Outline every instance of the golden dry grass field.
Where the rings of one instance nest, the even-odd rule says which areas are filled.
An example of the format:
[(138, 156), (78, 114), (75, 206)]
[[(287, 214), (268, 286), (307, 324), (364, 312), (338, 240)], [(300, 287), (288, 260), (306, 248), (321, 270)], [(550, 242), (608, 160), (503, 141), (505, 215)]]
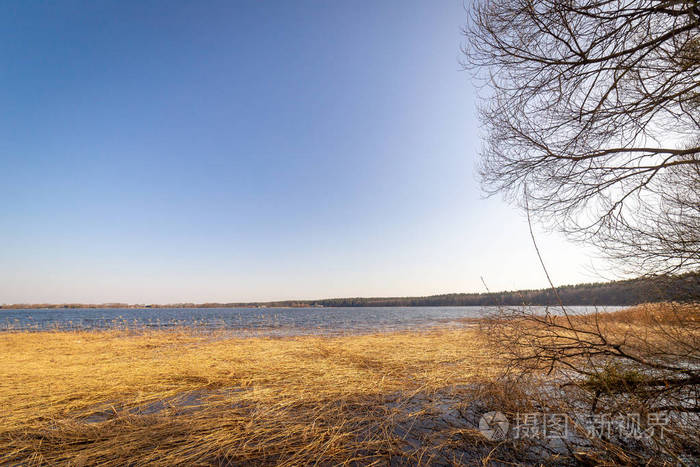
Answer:
[[(204, 465), (347, 463), (427, 462), (432, 452), (413, 435), (434, 406), (467, 385), (489, 378), (497, 369), (476, 329), (462, 329), (335, 337), (257, 338), (232, 338), (223, 333), (198, 333), (184, 329), (175, 331), (39, 332), (7, 332), (0, 335), (0, 463), (95, 465), (189, 464)], [(452, 428), (440, 436), (431, 435), (432, 443), (450, 442), (460, 429)]]
[[(619, 343), (621, 349), (646, 357), (663, 355), (681, 360), (696, 358), (700, 334), (698, 305), (656, 304), (592, 316), (550, 318), (555, 332), (532, 321), (518, 321), (513, 335), (495, 333), (500, 320), (473, 327), (474, 320), (465, 320), (465, 327), (349, 336), (235, 337), (224, 331), (200, 331), (193, 327), (175, 330), (49, 331), (8, 331), (0, 333), (0, 465), (383, 465), (480, 464), (496, 455), (514, 462), (533, 452), (513, 444), (489, 443), (477, 429), (480, 414), (496, 409), (511, 415), (538, 407), (578, 407), (587, 400), (585, 380), (576, 399), (555, 400), (545, 387), (552, 384), (548, 372), (529, 373), (534, 379), (509, 381), (514, 366), (504, 350), (518, 342), (525, 352), (542, 352), (538, 344), (569, 343), (576, 333), (555, 330), (557, 324), (572, 323), (585, 332), (600, 332), (607, 343)], [(594, 443), (586, 458), (613, 463), (642, 456)], [(560, 453), (553, 453), (554, 464), (563, 460)]]

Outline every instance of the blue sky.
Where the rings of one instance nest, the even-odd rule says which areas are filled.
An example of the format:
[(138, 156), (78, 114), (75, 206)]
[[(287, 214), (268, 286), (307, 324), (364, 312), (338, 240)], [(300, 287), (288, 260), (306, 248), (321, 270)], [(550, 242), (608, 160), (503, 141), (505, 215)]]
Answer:
[[(459, 64), (465, 13), (462, 1), (388, 1), (334, 2), (320, 1), (282, 2), (239, 1), (79, 2), (5, 1), (0, 5), (0, 192), (4, 202), (0, 219), (0, 302), (136, 302), (223, 301), (360, 296), (418, 295), (462, 291), (483, 291), (480, 276), (495, 290), (546, 286), (521, 213), (497, 199), (482, 200), (475, 169), (480, 145), (474, 86)], [(591, 253), (537, 229), (540, 245), (557, 284), (600, 279), (590, 271)]]

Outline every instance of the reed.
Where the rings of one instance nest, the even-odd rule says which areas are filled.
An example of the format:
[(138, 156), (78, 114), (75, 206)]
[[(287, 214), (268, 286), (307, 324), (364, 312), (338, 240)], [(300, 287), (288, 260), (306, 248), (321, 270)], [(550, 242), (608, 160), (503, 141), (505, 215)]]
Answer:
[(467, 329), (336, 337), (256, 338), (230, 338), (224, 331), (203, 334), (181, 329), (170, 331), (105, 331), (5, 332), (0, 337), (0, 463), (67, 463), (79, 465), (164, 464), (274, 463), (278, 464), (376, 462), (399, 456), (405, 460), (427, 455), (423, 446), (412, 446), (393, 428), (426, 410), (423, 406), (406, 409), (406, 404), (418, 395), (427, 402), (434, 394), (490, 377), (494, 371), (493, 361), (476, 330)]
[[(225, 330), (204, 331), (193, 328), (154, 330), (122, 327), (111, 331), (62, 330), (1, 332), (0, 342), (0, 464), (100, 465), (192, 465), (421, 464), (459, 465), (490, 462), (631, 463), (652, 457), (660, 464), (700, 449), (695, 441), (697, 416), (685, 413), (674, 417), (666, 444), (659, 448), (588, 438), (582, 433), (563, 451), (552, 451), (547, 442), (487, 441), (477, 429), (480, 416), (489, 411), (500, 410), (513, 422), (519, 413), (543, 411), (579, 416), (587, 411), (651, 411), (647, 378), (659, 375), (641, 368), (602, 366), (566, 352), (575, 336), (599, 333), (604, 342), (647, 359), (662, 354), (670, 361), (682, 362), (697, 357), (698, 321), (698, 305), (651, 304), (617, 312), (583, 316), (514, 319), (496, 317), (479, 325), (421, 331), (339, 336), (237, 337)], [(551, 366), (528, 365), (532, 353), (541, 357), (543, 350), (555, 350), (564, 370), (580, 365), (581, 376), (553, 371)]]

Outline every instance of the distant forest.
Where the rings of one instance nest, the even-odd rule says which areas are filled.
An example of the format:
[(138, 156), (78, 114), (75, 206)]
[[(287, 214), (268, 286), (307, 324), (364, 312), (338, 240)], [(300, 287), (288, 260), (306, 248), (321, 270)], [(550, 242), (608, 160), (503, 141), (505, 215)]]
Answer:
[(3, 309), (34, 308), (86, 308), (90, 307), (113, 308), (147, 308), (170, 307), (199, 308), (228, 307), (371, 307), (400, 306), (441, 306), (556, 305), (560, 300), (565, 305), (594, 305), (623, 306), (648, 302), (671, 301), (700, 301), (700, 271), (676, 276), (662, 276), (601, 283), (592, 283), (561, 286), (556, 289), (556, 293), (551, 289), (525, 290), (488, 293), (457, 293), (418, 297), (340, 298), (313, 300), (297, 300), (268, 302), (224, 303), (181, 303), (162, 305), (137, 305), (120, 303), (98, 304), (26, 304), (0, 305)]

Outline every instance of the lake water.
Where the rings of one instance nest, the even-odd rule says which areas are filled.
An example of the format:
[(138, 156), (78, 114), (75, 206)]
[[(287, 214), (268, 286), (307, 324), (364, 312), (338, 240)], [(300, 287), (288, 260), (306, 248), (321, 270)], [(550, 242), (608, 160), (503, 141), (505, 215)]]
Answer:
[[(392, 331), (458, 325), (463, 318), (478, 318), (494, 311), (495, 307), (354, 307), (350, 308), (166, 308), (132, 309), (95, 308), (77, 309), (42, 309), (0, 310), (0, 331), (20, 330), (75, 329), (93, 330), (98, 329), (153, 329), (181, 327), (189, 327), (202, 330), (225, 329), (244, 334), (269, 335), (334, 334)], [(595, 307), (566, 307), (575, 313), (595, 312)], [(605, 311), (613, 311), (622, 307), (604, 307)]]

